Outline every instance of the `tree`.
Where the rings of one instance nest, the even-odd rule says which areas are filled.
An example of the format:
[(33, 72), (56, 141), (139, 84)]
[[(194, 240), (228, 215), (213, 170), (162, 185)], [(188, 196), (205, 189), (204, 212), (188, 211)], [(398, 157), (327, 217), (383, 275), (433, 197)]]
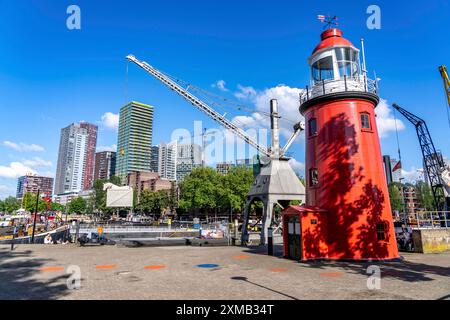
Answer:
[(52, 202), (51, 205), (51, 211), (57, 211), (64, 212), (65, 210), (65, 206), (62, 205), (57, 203)]
[(139, 210), (144, 213), (150, 214), (154, 213), (161, 214), (165, 209), (170, 208), (171, 201), (170, 200), (170, 191), (162, 190), (157, 192), (153, 192), (149, 190), (144, 190), (139, 197), (140, 199), (138, 207)]
[(234, 211), (243, 212), (245, 208), (247, 195), (254, 181), (253, 171), (251, 169), (243, 167), (237, 167), (231, 169), (227, 175), (219, 175), (219, 197), (217, 200), (219, 204), (222, 209), (230, 209), (230, 208)]
[[(22, 201), (23, 205), (22, 206), (26, 211), (30, 212), (34, 212), (36, 208), (36, 204), (37, 194), (30, 193), (26, 193)], [(46, 202), (41, 198), (40, 197), (38, 204), (38, 212), (42, 212), (47, 210), (48, 209), (47, 202)]]
[(420, 204), (422, 208), (428, 211), (432, 211), (435, 210), (434, 203), (434, 199), (431, 188), (426, 182), (422, 181), (418, 181), (415, 186), (417, 199)]
[(181, 183), (180, 188), (181, 193), (180, 206), (183, 210), (189, 211), (200, 210), (206, 213), (209, 213), (215, 211), (219, 208), (219, 199), (221, 195), (219, 177), (217, 171), (211, 168), (197, 168), (192, 171), (192, 173), (185, 177), (184, 181)]
[(87, 204), (86, 200), (80, 197), (73, 199), (69, 204), (68, 209), (69, 213), (81, 214), (85, 213), (87, 208)]
[(3, 201), (4, 211), (8, 213), (12, 213), (20, 208), (19, 202), (18, 202), (16, 198), (12, 197), (8, 197)]
[(92, 208), (92, 210), (96, 210), (102, 212), (106, 211), (106, 191), (103, 190), (104, 184), (108, 181), (104, 180), (95, 180), (93, 186), (93, 192), (90, 198), (90, 205)]
[(403, 208), (403, 201), (401, 191), (403, 187), (401, 184), (396, 183), (392, 183), (389, 187), (389, 192), (391, 207), (393, 211), (397, 211), (402, 212)]

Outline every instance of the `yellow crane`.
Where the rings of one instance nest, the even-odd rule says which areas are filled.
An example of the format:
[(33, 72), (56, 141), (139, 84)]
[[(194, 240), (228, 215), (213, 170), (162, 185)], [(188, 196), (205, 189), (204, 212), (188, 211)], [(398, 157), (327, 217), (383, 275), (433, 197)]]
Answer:
[(449, 127), (450, 125), (450, 81), (446, 66), (443, 65), (439, 67), (439, 70), (441, 74), (444, 84), (444, 88), (446, 93), (448, 105), (449, 105), (449, 108), (446, 108), (447, 112)]
[(440, 66), (439, 69), (440, 72), (443, 80), (444, 82), (444, 86), (446, 93), (449, 106), (450, 109), (450, 81), (449, 76), (447, 72), (446, 66)]

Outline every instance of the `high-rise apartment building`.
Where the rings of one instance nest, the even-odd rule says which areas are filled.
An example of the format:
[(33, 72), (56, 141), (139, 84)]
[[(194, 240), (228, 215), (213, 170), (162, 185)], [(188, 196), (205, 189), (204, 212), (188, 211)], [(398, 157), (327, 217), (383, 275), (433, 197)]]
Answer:
[(151, 166), (152, 143), (153, 133), (153, 107), (148, 105), (136, 102), (132, 102), (121, 108), (120, 114), (118, 138), (118, 149), (116, 161), (116, 174), (122, 181), (122, 183), (126, 183), (126, 179), (128, 174), (135, 171), (144, 172), (151, 172)]
[(234, 166), (234, 164), (230, 162), (231, 163), (225, 162), (223, 163), (217, 163), (216, 165), (216, 169), (218, 173), (225, 175), (227, 175), (229, 172)]
[(194, 168), (202, 166), (202, 161), (201, 148), (199, 145), (193, 144), (184, 144), (182, 145), (178, 145), (177, 164), (177, 181), (180, 182), (184, 180), (184, 178), (192, 172)]
[(49, 177), (45, 177), (34, 175), (26, 175), (28, 176), (23, 176), (18, 179), (17, 191), (16, 195), (17, 199), (22, 199), (26, 193), (38, 194), (37, 193), (39, 189), (41, 195), (45, 195), (50, 196), (53, 194), (53, 189), (54, 179)]
[(116, 152), (109, 151), (100, 152), (96, 153), (95, 157), (95, 161), (94, 180), (107, 180), (111, 178), (111, 177), (115, 175), (116, 163)]
[(82, 190), (91, 190), (93, 186), (94, 178), (94, 174), (95, 156), (97, 144), (98, 126), (89, 123), (83, 122), (79, 124), (81, 128), (86, 130), (87, 134), (86, 145), (85, 162), (83, 182), (83, 186)]
[(168, 144), (162, 142), (159, 147), (158, 172), (163, 180), (177, 181), (177, 155), (178, 151), (177, 140)]
[(91, 188), (93, 180), (94, 155), (92, 155), (92, 150), (95, 150), (94, 144), (96, 144), (97, 136), (97, 131), (96, 126), (86, 123), (75, 123), (61, 130), (61, 134), (58, 158), (57, 170), (55, 182), (55, 194), (63, 194), (73, 192), (79, 192)]
[(151, 149), (151, 158), (150, 171), (154, 173), (158, 173), (159, 171), (159, 146), (152, 146)]
[(253, 168), (253, 160), (251, 159), (237, 159), (236, 162), (236, 167), (242, 167), (249, 168)]

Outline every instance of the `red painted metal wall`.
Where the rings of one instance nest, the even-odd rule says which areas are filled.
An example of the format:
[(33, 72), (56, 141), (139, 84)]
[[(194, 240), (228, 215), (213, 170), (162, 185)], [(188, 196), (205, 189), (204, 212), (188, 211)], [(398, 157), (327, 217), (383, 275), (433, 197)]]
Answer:
[(289, 257), (288, 234), (288, 221), (290, 217), (298, 216), (301, 226), (301, 260), (304, 261), (328, 258), (328, 243), (327, 239), (328, 235), (327, 224), (327, 212), (317, 208), (294, 206), (289, 206), (283, 213), (283, 229), (285, 232), (283, 233), (284, 241), (284, 256)]
[[(328, 211), (327, 220), (328, 256), (332, 259), (347, 259), (351, 260), (368, 259), (384, 260), (399, 258), (395, 235), (386, 178), (383, 167), (381, 150), (376, 123), (374, 102), (363, 99), (349, 99), (323, 102), (308, 108), (305, 112), (307, 124), (312, 118), (317, 120), (317, 134), (311, 137), (307, 131), (306, 147), (307, 204)], [(371, 129), (362, 129), (361, 112), (369, 115)], [(311, 181), (311, 173), (315, 168), (318, 172), (318, 185), (313, 185)], [(315, 236), (319, 238), (323, 236), (318, 232)]]

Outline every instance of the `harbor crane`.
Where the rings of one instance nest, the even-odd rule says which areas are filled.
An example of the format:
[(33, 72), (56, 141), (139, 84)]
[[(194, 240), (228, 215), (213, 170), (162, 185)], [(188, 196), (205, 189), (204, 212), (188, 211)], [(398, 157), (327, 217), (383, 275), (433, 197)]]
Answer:
[(437, 152), (426, 122), (420, 118), (396, 104), (392, 106), (401, 113), (410, 122), (415, 126), (419, 140), (423, 156), (426, 174), (430, 183), (433, 195), (435, 207), (437, 211), (443, 211), (450, 210), (450, 168), (445, 163), (441, 153)]
[(450, 126), (450, 79), (447, 70), (446, 66), (442, 65), (444, 66), (440, 66), (439, 69), (444, 84), (444, 88), (446, 95), (448, 106), (449, 108), (446, 108), (447, 112), (448, 119), (449, 125)]
[(283, 208), (288, 205), (290, 201), (305, 201), (305, 188), (289, 164), (290, 157), (285, 156), (297, 137), (305, 130), (305, 124), (301, 122), (294, 125), (294, 132), (291, 137), (283, 148), (280, 147), (280, 140), (279, 121), (281, 117), (278, 112), (278, 104), (276, 100), (271, 100), (270, 104), (271, 110), (270, 116), (271, 120), (271, 147), (269, 148), (259, 144), (234, 123), (225, 118), (226, 117), (215, 110), (207, 103), (203, 101), (189, 91), (195, 87), (189, 84), (184, 87), (180, 85), (180, 81), (175, 80), (171, 77), (144, 61), (141, 61), (133, 55), (128, 55), (127, 60), (134, 63), (194, 106), (208, 116), (225, 128), (229, 130), (245, 142), (257, 150), (262, 155), (261, 160), (262, 168), (247, 196), (247, 203), (244, 216), (244, 222), (242, 230), (242, 240), (243, 244), (248, 243), (249, 239), (248, 229), (250, 209), (254, 201), (262, 201), (264, 205), (264, 211), (262, 219), (263, 226), (261, 234), (261, 244), (267, 244), (269, 229), (275, 227), (278, 231), (281, 225), (275, 225), (274, 212), (274, 207), (277, 205)]
[(440, 72), (443, 80), (444, 82), (444, 86), (447, 97), (447, 101), (450, 109), (450, 80), (449, 75), (448, 75), (446, 66), (440, 66), (439, 69)]

